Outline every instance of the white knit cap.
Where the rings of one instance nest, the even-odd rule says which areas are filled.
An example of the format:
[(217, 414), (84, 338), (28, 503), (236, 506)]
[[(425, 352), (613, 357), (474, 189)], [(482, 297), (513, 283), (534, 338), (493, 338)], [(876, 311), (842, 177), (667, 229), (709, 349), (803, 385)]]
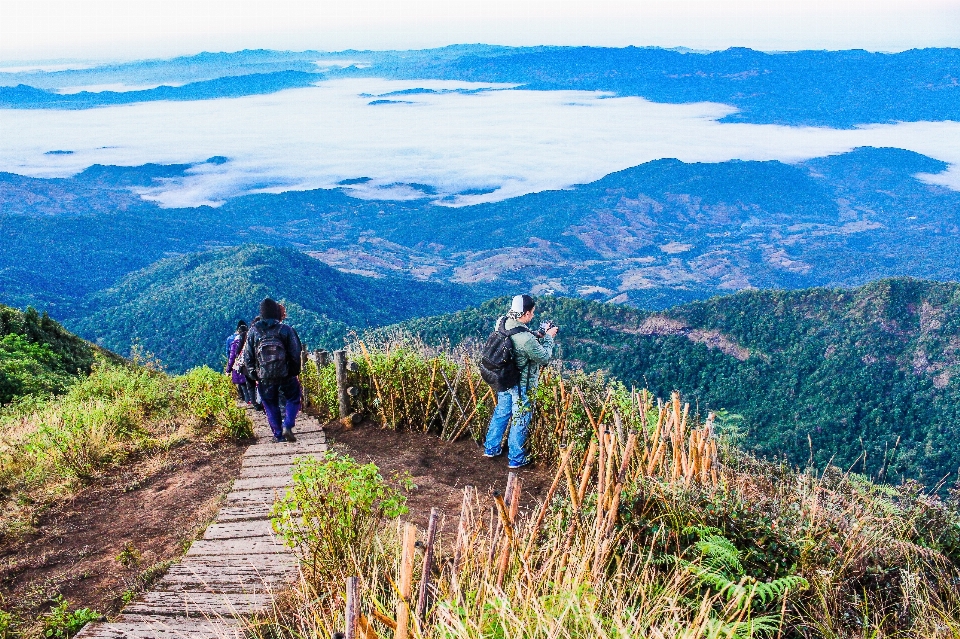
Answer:
[(528, 295), (518, 295), (513, 297), (510, 311), (519, 315), (521, 315), (527, 310), (534, 308), (534, 299)]

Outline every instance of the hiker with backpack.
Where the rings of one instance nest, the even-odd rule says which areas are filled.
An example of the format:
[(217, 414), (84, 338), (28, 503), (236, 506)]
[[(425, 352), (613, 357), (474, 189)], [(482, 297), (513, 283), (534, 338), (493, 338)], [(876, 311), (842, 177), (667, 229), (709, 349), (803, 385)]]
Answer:
[[(282, 314), (280, 305), (269, 297), (260, 303), (260, 319), (249, 330), (242, 358), (243, 363), (255, 376), (261, 401), (274, 437), (274, 442), (296, 442), (292, 429), (302, 404), (302, 388), (298, 379), (301, 369), (301, 344), (295, 329), (281, 322)], [(285, 401), (284, 410), (279, 409), (281, 395)]]
[[(235, 331), (226, 338), (225, 345), (226, 355), (229, 362), (231, 348), (235, 341), (240, 337), (241, 329), (245, 332), (248, 328), (246, 322), (242, 320), (239, 320)], [(225, 372), (230, 373), (229, 363)]]
[(481, 376), (497, 394), (498, 402), (489, 426), (484, 446), (484, 457), (492, 458), (501, 455), (503, 438), (509, 425), (508, 446), (508, 462), (511, 469), (521, 468), (531, 462), (527, 449), (530, 422), (532, 417), (532, 393), (538, 383), (540, 367), (552, 359), (555, 336), (560, 328), (548, 323), (544, 325), (542, 333), (532, 333), (527, 326), (534, 316), (535, 300), (529, 295), (514, 296), (508, 314), (498, 319), (495, 329), (486, 342), (480, 364)]
[(241, 401), (245, 403), (247, 407), (252, 407), (253, 403), (253, 396), (251, 391), (248, 386), (248, 381), (242, 370), (242, 364), (238, 357), (243, 351), (245, 345), (248, 329), (245, 323), (238, 328), (239, 337), (232, 342), (229, 353), (228, 362), (228, 369), (231, 375), (231, 380), (235, 386)]

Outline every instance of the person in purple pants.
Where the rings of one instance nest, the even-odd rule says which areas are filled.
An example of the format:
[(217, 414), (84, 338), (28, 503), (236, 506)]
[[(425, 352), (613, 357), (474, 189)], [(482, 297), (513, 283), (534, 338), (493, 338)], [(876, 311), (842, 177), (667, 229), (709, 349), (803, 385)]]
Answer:
[[(242, 357), (243, 364), (255, 375), (260, 396), (275, 442), (296, 442), (293, 428), (302, 403), (302, 387), (298, 378), (301, 371), (301, 343), (295, 329), (281, 322), (283, 315), (281, 306), (271, 298), (265, 298), (260, 305), (260, 320), (249, 329)], [(286, 401), (282, 411), (280, 405), (281, 397)]]

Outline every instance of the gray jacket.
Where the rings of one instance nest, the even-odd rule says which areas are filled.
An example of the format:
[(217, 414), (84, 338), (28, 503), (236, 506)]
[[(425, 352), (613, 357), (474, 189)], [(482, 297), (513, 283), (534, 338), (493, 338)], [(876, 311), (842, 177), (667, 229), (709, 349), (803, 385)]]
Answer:
[[(529, 391), (535, 389), (539, 380), (539, 374), (541, 366), (549, 362), (553, 355), (554, 338), (547, 334), (542, 338), (538, 338), (529, 332), (521, 332), (510, 337), (514, 343), (517, 364), (521, 371), (520, 386), (524, 387)], [(508, 317), (503, 328), (508, 331), (523, 325), (517, 321)], [(498, 326), (501, 319), (497, 319)]]

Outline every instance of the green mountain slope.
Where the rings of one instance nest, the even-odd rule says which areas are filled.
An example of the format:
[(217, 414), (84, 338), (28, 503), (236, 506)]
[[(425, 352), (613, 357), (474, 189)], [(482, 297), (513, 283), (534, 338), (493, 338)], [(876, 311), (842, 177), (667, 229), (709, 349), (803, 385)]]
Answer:
[(222, 365), (224, 339), (234, 328), (238, 319), (249, 321), (257, 314), (259, 301), (268, 296), (285, 301), (291, 325), (295, 326), (304, 342), (311, 347), (338, 347), (349, 330), (380, 326), (414, 317), (461, 309), (482, 299), (474, 289), (462, 286), (393, 278), (371, 278), (340, 272), (295, 249), (245, 245), (165, 259), (121, 279), (117, 284), (91, 297), (85, 317), (69, 322), (80, 334), (123, 354), (136, 342), (160, 358), (171, 371), (182, 371), (199, 364)]
[[(686, 304), (659, 313), (565, 298), (540, 298), (539, 314), (561, 323), (560, 341), (565, 359), (588, 368), (603, 368), (627, 383), (647, 387), (662, 397), (677, 388), (702, 411), (724, 408), (745, 417), (746, 445), (761, 453), (784, 455), (793, 463), (805, 464), (811, 456), (820, 468), (832, 458), (836, 465), (887, 477), (914, 477), (933, 484), (948, 475), (956, 477), (960, 458), (960, 284), (890, 278), (852, 289), (815, 288), (797, 291), (752, 291)], [(408, 322), (402, 326), (431, 340), (446, 338), (454, 342), (483, 339), (507, 300), (493, 300), (476, 309)]]
[(60, 325), (45, 314), (40, 315), (33, 308), (23, 312), (0, 304), (0, 405), (6, 404), (20, 396), (62, 392), (79, 375), (89, 373), (94, 361), (94, 348), (91, 344), (68, 332)]

